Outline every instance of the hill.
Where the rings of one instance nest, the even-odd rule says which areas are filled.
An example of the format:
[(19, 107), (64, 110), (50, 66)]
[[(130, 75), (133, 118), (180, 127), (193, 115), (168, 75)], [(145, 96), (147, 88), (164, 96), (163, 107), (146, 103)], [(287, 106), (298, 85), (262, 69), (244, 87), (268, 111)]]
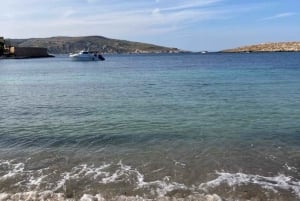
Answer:
[(10, 45), (22, 47), (43, 47), (48, 48), (48, 52), (51, 54), (65, 54), (73, 52), (77, 52), (84, 49), (88, 49), (91, 51), (98, 51), (102, 53), (175, 53), (184, 52), (176, 48), (171, 48), (154, 45), (145, 43), (133, 42), (124, 40), (120, 40), (107, 38), (100, 36), (87, 36), (83, 37), (59, 37), (41, 38), (19, 39), (5, 39)]
[(232, 49), (229, 49), (221, 51), (222, 52), (291, 52), (300, 51), (300, 42), (280, 42), (278, 43), (266, 43), (254, 45), (240, 47)]

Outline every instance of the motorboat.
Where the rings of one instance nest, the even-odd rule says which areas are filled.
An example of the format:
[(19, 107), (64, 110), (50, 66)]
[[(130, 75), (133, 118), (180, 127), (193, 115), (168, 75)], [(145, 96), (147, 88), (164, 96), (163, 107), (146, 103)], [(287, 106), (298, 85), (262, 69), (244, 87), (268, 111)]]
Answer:
[(102, 55), (97, 52), (88, 51), (84, 50), (83, 50), (78, 53), (70, 54), (69, 57), (73, 59), (71, 60), (80, 61), (102, 61), (106, 59), (102, 56)]

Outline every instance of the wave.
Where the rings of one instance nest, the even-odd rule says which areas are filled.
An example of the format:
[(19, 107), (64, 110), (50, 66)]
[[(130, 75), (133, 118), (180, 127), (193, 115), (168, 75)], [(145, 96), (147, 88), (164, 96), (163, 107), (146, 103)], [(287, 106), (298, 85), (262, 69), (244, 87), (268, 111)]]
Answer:
[(292, 177), (283, 175), (284, 174), (280, 174), (277, 176), (272, 177), (268, 177), (257, 175), (248, 174), (240, 173), (236, 173), (216, 172), (219, 176), (215, 179), (207, 182), (200, 185), (199, 188), (205, 189), (214, 188), (219, 186), (222, 184), (226, 184), (232, 187), (233, 186), (239, 186), (243, 185), (254, 184), (259, 186), (264, 189), (271, 190), (276, 193), (280, 190), (285, 190), (292, 191), (299, 199), (300, 197), (300, 181), (294, 180)]
[(62, 193), (54, 193), (50, 191), (38, 192), (34, 191), (30, 191), (30, 192), (19, 193), (13, 194), (4, 193), (0, 193), (0, 201), (4, 201), (8, 200), (12, 201), (27, 200), (35, 201), (36, 200), (40, 200), (63, 201), (73, 201), (77, 200), (82, 201), (107, 201), (105, 200), (114, 201), (150, 201), (154, 200), (165, 201), (183, 201), (187, 200), (208, 201), (222, 201), (222, 200), (218, 195), (214, 194), (209, 195), (202, 194), (190, 195), (185, 198), (173, 198), (166, 196), (161, 197), (158, 199), (145, 199), (144, 197), (138, 196), (125, 196), (123, 195), (119, 196), (115, 196), (107, 199), (103, 195), (99, 194), (93, 195), (89, 194), (85, 194), (78, 199), (73, 198), (69, 199), (71, 198), (66, 199)]
[[(14, 161), (0, 161), (0, 187), (1, 185), (0, 201), (5, 200), (66, 200), (79, 199), (84, 201), (91, 200), (150, 200), (158, 198), (161, 200), (194, 200), (203, 200), (218, 201), (223, 199), (218, 195), (214, 194), (220, 186), (226, 185), (237, 191), (237, 187), (241, 186), (254, 185), (258, 186), (263, 192), (267, 192), (271, 191), (279, 196), (281, 191), (285, 191), (292, 197), (296, 199), (300, 199), (300, 181), (292, 177), (281, 174), (271, 177), (241, 173), (216, 172), (216, 178), (198, 185), (189, 186), (175, 181), (170, 177), (166, 176), (161, 179), (152, 181), (148, 181), (142, 173), (135, 168), (125, 164), (121, 161), (115, 164), (103, 164), (99, 166), (83, 164), (74, 167), (69, 171), (64, 171), (58, 172), (58, 169), (48, 168), (33, 170), (26, 169), (26, 164)], [(76, 192), (77, 195), (70, 194), (70, 181), (77, 181), (77, 185), (85, 185), (84, 181), (90, 184), (88, 188), (92, 188), (95, 183), (95, 189), (86, 189), (80, 192)], [(130, 195), (123, 195), (110, 193), (111, 197), (107, 198), (105, 186), (109, 186), (110, 191), (114, 188), (130, 187), (128, 191), (132, 191)], [(92, 194), (97, 191), (99, 194)], [(181, 194), (177, 192), (185, 192)]]

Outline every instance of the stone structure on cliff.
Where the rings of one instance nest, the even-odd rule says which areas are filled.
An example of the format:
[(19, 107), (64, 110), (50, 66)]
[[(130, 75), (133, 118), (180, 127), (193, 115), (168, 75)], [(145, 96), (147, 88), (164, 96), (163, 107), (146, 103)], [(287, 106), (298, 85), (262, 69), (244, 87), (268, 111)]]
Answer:
[(6, 42), (3, 37), (0, 37), (0, 57), (3, 58), (37, 58), (48, 57), (52, 56), (48, 54), (47, 48), (37, 47), (22, 47), (12, 46), (8, 44), (6, 44)]
[(12, 55), (17, 58), (34, 58), (49, 57), (47, 50), (47, 48), (33, 47), (10, 47), (10, 55)]
[(0, 37), (0, 58), (4, 53), (4, 38), (2, 37)]

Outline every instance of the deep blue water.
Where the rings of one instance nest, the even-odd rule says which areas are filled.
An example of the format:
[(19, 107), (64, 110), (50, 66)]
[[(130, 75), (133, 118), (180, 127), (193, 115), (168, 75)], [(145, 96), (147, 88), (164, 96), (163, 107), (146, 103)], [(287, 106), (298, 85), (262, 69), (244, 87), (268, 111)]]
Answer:
[[(259, 199), (300, 200), (300, 53), (220, 54), (203, 54), (114, 55), (106, 55), (106, 62), (72, 62), (65, 56), (43, 59), (13, 60), (0, 60), (0, 191), (11, 196), (16, 192), (29, 192), (34, 191), (42, 193), (48, 190), (78, 199), (84, 194), (94, 195), (98, 193), (107, 198), (123, 195), (150, 198), (165, 196), (180, 198), (198, 193), (203, 194), (214, 194), (227, 199)], [(77, 195), (69, 192), (77, 191)]]

